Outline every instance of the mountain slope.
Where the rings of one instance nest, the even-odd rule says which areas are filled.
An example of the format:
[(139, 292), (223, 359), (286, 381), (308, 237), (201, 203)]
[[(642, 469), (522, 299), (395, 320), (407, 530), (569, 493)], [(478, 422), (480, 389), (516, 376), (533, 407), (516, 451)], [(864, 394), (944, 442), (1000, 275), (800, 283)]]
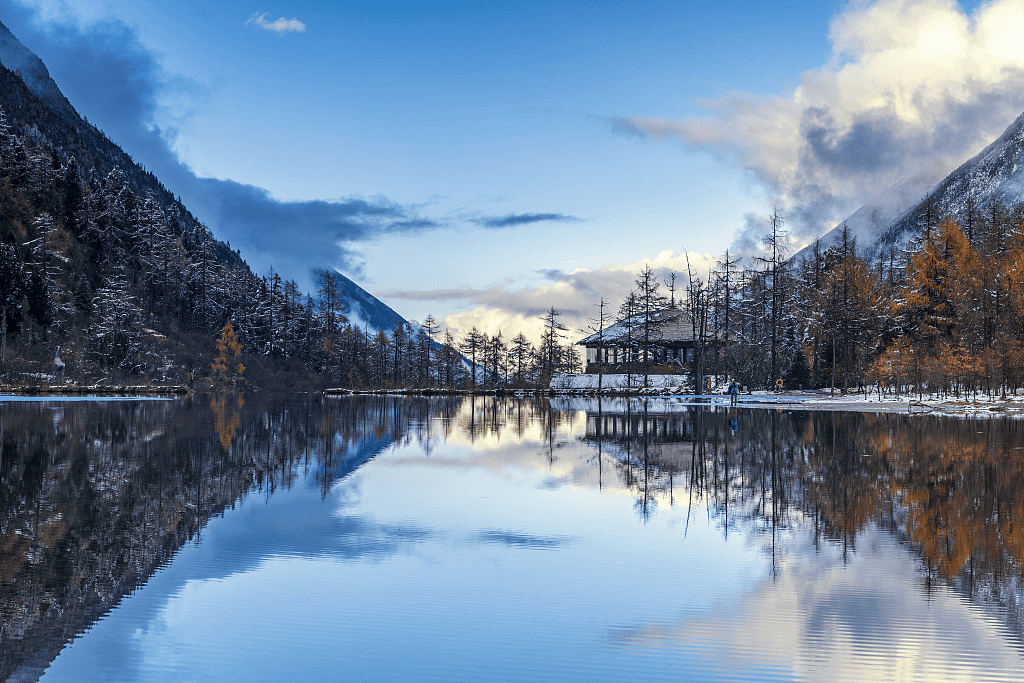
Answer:
[[(871, 201), (816, 241), (824, 249), (837, 242), (844, 223), (857, 240), (859, 252), (870, 260), (892, 248), (901, 249), (919, 233), (922, 218), (929, 210), (934, 215), (947, 215), (966, 223), (970, 212), (994, 201), (1009, 205), (1024, 200), (1024, 114), (1020, 115), (995, 141), (935, 185), (923, 178), (902, 180)], [(794, 261), (810, 254), (812, 244), (795, 254)]]
[[(925, 195), (935, 182), (936, 178), (919, 176), (903, 178), (867, 203), (834, 228), (816, 241), (823, 251), (839, 242), (843, 226), (847, 227), (852, 238), (856, 239), (860, 252), (871, 258), (877, 255), (882, 236), (905, 212), (916, 204)], [(814, 242), (795, 254), (792, 260), (797, 263), (803, 258), (810, 255), (814, 246)]]
[[(124, 173), (129, 188), (138, 195), (152, 198), (166, 213), (176, 216), (186, 230), (194, 232), (200, 229), (200, 221), (151, 173), (140, 167), (133, 158), (93, 125), (83, 120), (52, 79), (43, 62), (11, 34), (7, 27), (0, 23), (0, 108), (15, 131), (32, 138), (42, 146), (51, 149), (64, 160), (74, 158), (81, 169), (93, 169), (102, 177), (117, 169)], [(219, 262), (233, 266), (241, 263), (241, 257), (226, 244), (218, 240), (212, 245)]]
[(364, 328), (368, 327), (376, 331), (392, 331), (397, 324), (409, 324), (406, 320), (392, 309), (351, 280), (336, 271), (331, 271), (342, 298), (346, 303), (348, 309), (345, 314), (353, 325)]
[(938, 214), (954, 217), (964, 224), (968, 218), (968, 213), (994, 201), (1009, 204), (1018, 203), (1024, 196), (1024, 114), (1021, 114), (1000, 136), (977, 155), (963, 164), (935, 186), (926, 198), (904, 213), (883, 232), (878, 243), (881, 250), (905, 245), (919, 230), (921, 217), (929, 207)]
[[(94, 126), (82, 119), (56, 86), (42, 62), (0, 25), (0, 307), (5, 353), (0, 362), (0, 383), (15, 386), (55, 382), (174, 383), (200, 387), (301, 388), (343, 383), (357, 385), (407, 382), (412, 361), (368, 366), (364, 329), (389, 330), (406, 323), (399, 315), (347, 278), (336, 277), (341, 296), (333, 302), (351, 315), (351, 330), (337, 323), (341, 319), (306, 297), (288, 274), (257, 275), (228, 244), (219, 241), (163, 184)], [(211, 362), (230, 331), (245, 362)], [(409, 349), (404, 346), (396, 355), (400, 362)]]
[[(83, 120), (52, 79), (44, 63), (12, 34), (7, 27), (0, 23), (0, 105), (14, 131), (33, 138), (43, 147), (52, 149), (62, 159), (74, 158), (80, 168), (92, 169), (100, 176), (105, 176), (117, 168), (125, 174), (128, 187), (139, 196), (152, 198), (169, 215), (175, 216), (186, 232), (196, 233), (202, 230), (201, 223), (154, 174), (140, 167), (133, 158), (94, 126)], [(392, 309), (347, 278), (343, 278), (343, 298), (355, 317), (353, 323), (379, 331), (393, 329), (395, 324), (407, 322)], [(226, 266), (233, 267), (242, 265), (242, 256), (221, 240), (213, 240), (210, 245), (217, 260)]]
[(65, 114), (77, 117), (77, 113), (52, 79), (43, 61), (22, 44), (9, 30), (4, 24), (0, 21), (0, 61), (7, 69), (18, 74), (27, 86), (44, 102), (53, 108)]

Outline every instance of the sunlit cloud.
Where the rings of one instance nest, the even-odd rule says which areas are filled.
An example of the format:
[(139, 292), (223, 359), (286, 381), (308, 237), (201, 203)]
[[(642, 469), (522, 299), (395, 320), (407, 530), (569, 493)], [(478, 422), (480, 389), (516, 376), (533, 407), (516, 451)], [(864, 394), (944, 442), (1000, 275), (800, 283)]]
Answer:
[(541, 317), (553, 307), (561, 313), (561, 322), (567, 326), (566, 339), (576, 340), (587, 334), (599, 314), (598, 306), (602, 298), (606, 301), (605, 313), (613, 315), (634, 286), (639, 272), (648, 265), (659, 279), (661, 292), (671, 298), (670, 283), (675, 272), (675, 297), (679, 299), (686, 284), (688, 268), (698, 279), (706, 280), (718, 261), (708, 254), (679, 253), (669, 250), (650, 258), (628, 263), (603, 265), (597, 268), (582, 268), (567, 272), (552, 270), (540, 273), (545, 280), (537, 286), (516, 287), (504, 282), (485, 288), (455, 288), (423, 291), (391, 290), (373, 292), (384, 301), (411, 300), (423, 302), (463, 302), (467, 309), (444, 317), (441, 324), (458, 338), (474, 327), (490, 335), (501, 332), (506, 340), (521, 332), (536, 343), (543, 329)]
[(246, 25), (253, 26), (280, 34), (294, 32), (299, 33), (306, 31), (306, 25), (301, 21), (295, 18), (287, 19), (283, 17), (273, 20), (268, 20), (269, 12), (264, 12), (255, 14), (247, 20)]
[[(798, 88), (781, 95), (758, 95), (740, 92), (704, 103), (710, 116), (683, 120), (638, 116), (619, 117), (611, 123), (622, 134), (683, 140), (688, 147), (708, 151), (728, 163), (742, 167), (768, 189), (798, 242), (804, 243), (826, 231), (891, 184), (907, 177), (927, 188), (998, 136), (1024, 108), (1024, 41), (1020, 41), (1020, 27), (1024, 25), (1024, 1), (996, 0), (967, 13), (954, 0), (880, 0), (851, 3), (831, 21), (832, 50), (827, 64), (802, 74)], [(738, 242), (746, 247), (752, 244), (760, 222), (752, 220)]]

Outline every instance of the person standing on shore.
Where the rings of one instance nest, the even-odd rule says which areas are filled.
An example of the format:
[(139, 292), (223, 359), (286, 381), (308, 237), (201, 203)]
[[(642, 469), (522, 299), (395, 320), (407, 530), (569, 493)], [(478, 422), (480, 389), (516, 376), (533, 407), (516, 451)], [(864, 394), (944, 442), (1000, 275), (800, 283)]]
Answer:
[(734, 378), (730, 383), (728, 391), (730, 395), (730, 407), (736, 407), (738, 402), (739, 386), (738, 382)]

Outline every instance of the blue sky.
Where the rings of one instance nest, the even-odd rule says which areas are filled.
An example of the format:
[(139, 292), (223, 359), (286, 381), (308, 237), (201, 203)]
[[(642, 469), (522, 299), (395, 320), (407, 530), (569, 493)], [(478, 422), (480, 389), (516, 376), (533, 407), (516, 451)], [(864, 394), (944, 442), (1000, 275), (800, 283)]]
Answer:
[[(704, 268), (729, 247), (749, 251), (763, 216), (780, 206), (797, 242), (819, 234), (904, 174), (946, 172), (998, 134), (1024, 106), (1016, 73), (1024, 58), (995, 27), (1014, 26), (1020, 1), (967, 5), (941, 1), (791, 2), (782, 7), (752, 2), (281, 2), (271, 6), (233, 0), (218, 2), (0, 0), (0, 19), (42, 59), (76, 108), (166, 182), (220, 238), (230, 241), (260, 274), (271, 267), (306, 284), (311, 269), (334, 265), (410, 319), (432, 313), (458, 332), (473, 324), (512, 335), (550, 305), (566, 310), (572, 327), (581, 327), (600, 295), (617, 303), (644, 262), (667, 269)], [(935, 44), (951, 59), (927, 55)]]

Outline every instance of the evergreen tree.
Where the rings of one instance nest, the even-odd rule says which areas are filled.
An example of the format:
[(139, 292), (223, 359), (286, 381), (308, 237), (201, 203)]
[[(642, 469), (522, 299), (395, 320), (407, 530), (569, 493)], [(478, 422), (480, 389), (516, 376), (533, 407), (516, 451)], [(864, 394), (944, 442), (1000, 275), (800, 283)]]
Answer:
[(545, 325), (538, 354), (540, 358), (540, 380), (543, 386), (548, 386), (553, 375), (561, 370), (562, 362), (562, 347), (561, 342), (567, 329), (565, 325), (558, 320), (562, 313), (552, 306), (549, 310), (541, 319)]
[(9, 333), (17, 333), (20, 325), (21, 315), (20, 311), (24, 285), (23, 276), (23, 265), (14, 246), (10, 244), (0, 243), (0, 363), (6, 370), (7, 352), (7, 341)]
[(465, 336), (459, 346), (462, 352), (469, 355), (471, 378), (471, 387), (475, 390), (477, 386), (477, 358), (482, 352), (484, 348), (487, 337), (474, 326)]

